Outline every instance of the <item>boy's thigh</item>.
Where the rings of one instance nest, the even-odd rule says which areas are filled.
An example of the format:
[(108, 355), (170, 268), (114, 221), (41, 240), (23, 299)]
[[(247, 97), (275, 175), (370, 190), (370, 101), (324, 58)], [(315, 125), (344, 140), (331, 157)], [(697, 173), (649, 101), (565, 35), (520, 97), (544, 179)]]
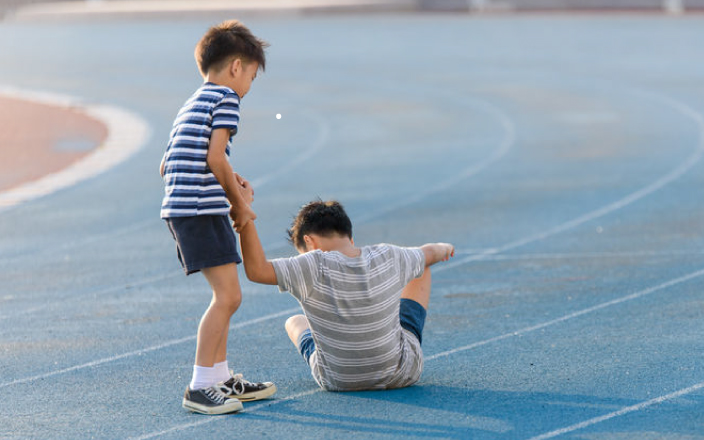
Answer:
[(400, 298), (400, 305), (399, 316), (401, 327), (415, 335), (419, 342), (422, 343), (422, 333), (426, 317), (427, 311), (421, 304), (411, 299), (405, 298)]
[(186, 274), (191, 274), (205, 269), (234, 263), (238, 265), (242, 261), (237, 248), (236, 236), (227, 216), (209, 216), (180, 217), (166, 219), (167, 224), (177, 244), (177, 255)]
[(201, 271), (216, 295), (224, 295), (227, 297), (236, 297), (241, 296), (241, 291), (236, 263), (228, 263), (228, 264), (204, 268)]

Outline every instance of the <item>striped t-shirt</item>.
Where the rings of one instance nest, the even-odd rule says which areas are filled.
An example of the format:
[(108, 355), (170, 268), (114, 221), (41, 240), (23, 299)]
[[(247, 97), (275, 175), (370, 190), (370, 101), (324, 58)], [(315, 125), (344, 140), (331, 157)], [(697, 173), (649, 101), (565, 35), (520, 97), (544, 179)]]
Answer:
[[(228, 215), (230, 207), (225, 191), (207, 165), (207, 156), (211, 134), (214, 129), (221, 128), (230, 129), (231, 137), (236, 134), (239, 121), (239, 97), (232, 89), (207, 82), (203, 84), (187, 101), (180, 110), (174, 122), (169, 141), (165, 154), (165, 168), (164, 173), (165, 193), (161, 209), (161, 218), (182, 217), (202, 215)], [(229, 158), (231, 145), (231, 138), (225, 150)]]
[(343, 391), (394, 388), (408, 386), (418, 380), (422, 369), (422, 353), (418, 339), (400, 326), (399, 309), (401, 292), (409, 281), (422, 275), (425, 265), (424, 254), (420, 248), (405, 248), (387, 244), (362, 247), (360, 257), (350, 258), (336, 251), (326, 252), (316, 250), (293, 257), (272, 260), (280, 290), (290, 292), (300, 303), (310, 325), (311, 333), (316, 345), (316, 352), (311, 358), (312, 375), (321, 387), (328, 390)]

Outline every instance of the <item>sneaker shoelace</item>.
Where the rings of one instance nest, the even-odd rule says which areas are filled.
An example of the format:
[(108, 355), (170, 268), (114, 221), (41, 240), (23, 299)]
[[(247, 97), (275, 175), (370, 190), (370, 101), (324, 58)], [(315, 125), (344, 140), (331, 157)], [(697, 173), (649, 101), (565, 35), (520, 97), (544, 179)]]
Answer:
[(232, 383), (231, 387), (235, 394), (240, 395), (245, 393), (247, 387), (255, 388), (257, 385), (250, 382), (244, 379), (242, 374), (233, 375), (231, 379)]
[(216, 389), (211, 387), (212, 388), (205, 389), (204, 392), (206, 396), (217, 404), (220, 405), (224, 404), (227, 399), (228, 399), (226, 395), (219, 390)]

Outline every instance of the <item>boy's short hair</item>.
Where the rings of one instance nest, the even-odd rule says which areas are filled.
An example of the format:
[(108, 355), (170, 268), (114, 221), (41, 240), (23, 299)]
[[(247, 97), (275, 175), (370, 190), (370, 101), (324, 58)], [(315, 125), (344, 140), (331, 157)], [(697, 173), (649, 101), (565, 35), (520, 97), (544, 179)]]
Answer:
[(336, 201), (323, 201), (319, 199), (311, 202), (303, 206), (295, 218), (291, 228), (287, 231), (291, 242), (297, 249), (306, 249), (304, 236), (313, 233), (321, 236), (328, 237), (335, 234), (352, 238), (352, 224), (342, 205)]
[(245, 25), (236, 20), (228, 20), (210, 28), (197, 44), (195, 50), (195, 56), (200, 72), (204, 77), (212, 67), (219, 68), (224, 63), (233, 58), (240, 57), (246, 62), (257, 61), (260, 69), (265, 71), (266, 60), (264, 50), (269, 44), (253, 35)]

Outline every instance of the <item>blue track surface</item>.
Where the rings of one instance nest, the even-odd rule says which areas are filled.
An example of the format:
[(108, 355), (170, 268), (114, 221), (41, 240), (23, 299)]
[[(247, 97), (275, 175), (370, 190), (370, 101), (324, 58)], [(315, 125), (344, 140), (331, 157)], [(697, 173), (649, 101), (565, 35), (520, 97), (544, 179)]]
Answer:
[(0, 214), (0, 438), (277, 438), (638, 439), (704, 439), (704, 220), (704, 17), (559, 16), (499, 17), (384, 15), (372, 16), (252, 17), (244, 21), (271, 44), (268, 67), (243, 102), (243, 116), (233, 159), (234, 168), (254, 182), (259, 230), (270, 257), (293, 254), (283, 237), (296, 208), (316, 196), (341, 199), (353, 219), (357, 244), (385, 241), (409, 246), (437, 240), (454, 242), (459, 255), (434, 271), (433, 294), (424, 336), (426, 369), (418, 386), (395, 391), (336, 394), (319, 391), (282, 329), (284, 320), (298, 309), (294, 299), (271, 288), (244, 282), (244, 303), (232, 322), (230, 364), (248, 378), (277, 382), (276, 400), (247, 404), (244, 413), (216, 418), (184, 412), (179, 401), (190, 376), (198, 321), (210, 298), (203, 277), (184, 277), (179, 268), (172, 240), (158, 216), (162, 188), (157, 169), (175, 112), (200, 82), (192, 57), (193, 44), (215, 19), (49, 23), (0, 22), (0, 83), (63, 93), (131, 109), (149, 121), (154, 136), (131, 160), (89, 181)]

